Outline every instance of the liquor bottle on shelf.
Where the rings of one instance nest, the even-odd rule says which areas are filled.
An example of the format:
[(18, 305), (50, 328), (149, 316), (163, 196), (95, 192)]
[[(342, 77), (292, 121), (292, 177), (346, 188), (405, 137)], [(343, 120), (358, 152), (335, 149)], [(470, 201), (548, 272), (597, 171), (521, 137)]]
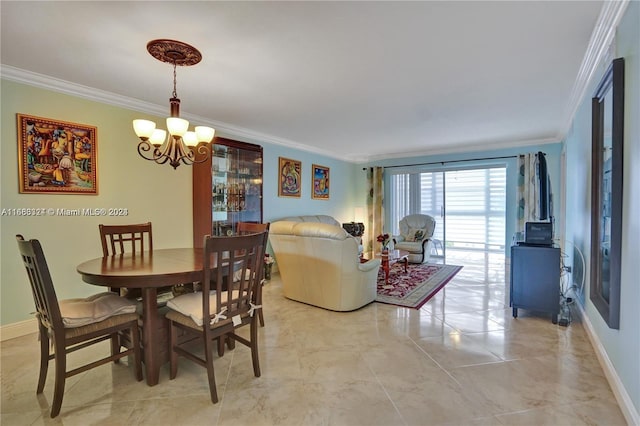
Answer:
[(235, 231), (237, 222), (263, 222), (262, 201), (262, 174), (263, 150), (261, 146), (224, 138), (216, 137), (212, 143), (212, 154), (205, 162), (193, 164), (193, 223), (194, 247), (202, 247), (203, 235), (230, 235)]

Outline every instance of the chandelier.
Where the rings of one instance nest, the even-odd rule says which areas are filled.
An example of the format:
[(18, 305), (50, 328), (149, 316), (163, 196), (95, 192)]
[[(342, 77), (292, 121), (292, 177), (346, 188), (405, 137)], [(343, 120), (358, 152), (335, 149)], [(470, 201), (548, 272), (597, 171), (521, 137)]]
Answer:
[(181, 163), (189, 165), (206, 161), (210, 155), (210, 150), (207, 144), (212, 141), (215, 133), (214, 128), (203, 126), (196, 126), (194, 131), (188, 131), (189, 121), (179, 117), (180, 100), (177, 96), (176, 87), (176, 66), (191, 66), (201, 62), (202, 54), (194, 47), (179, 41), (163, 39), (151, 40), (147, 45), (148, 52), (155, 58), (161, 61), (173, 64), (173, 91), (170, 100), (170, 116), (166, 120), (167, 131), (156, 128), (156, 123), (149, 120), (137, 119), (133, 120), (133, 128), (140, 141), (137, 148), (139, 155), (145, 159), (160, 164), (164, 164), (168, 162), (175, 170)]

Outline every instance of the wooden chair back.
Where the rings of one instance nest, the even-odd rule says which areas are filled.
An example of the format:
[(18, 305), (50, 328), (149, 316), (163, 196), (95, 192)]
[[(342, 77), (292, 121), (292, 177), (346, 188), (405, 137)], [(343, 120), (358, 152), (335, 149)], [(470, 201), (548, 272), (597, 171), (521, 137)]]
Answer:
[(105, 257), (110, 255), (128, 253), (140, 253), (146, 250), (153, 251), (152, 226), (150, 221), (146, 223), (121, 225), (106, 225), (100, 224), (99, 227), (103, 253)]
[[(99, 229), (103, 254), (104, 257), (112, 255), (128, 253), (138, 254), (146, 251), (153, 251), (152, 227), (151, 222), (138, 224), (110, 225), (99, 224)], [(131, 299), (141, 297), (141, 289), (125, 289), (111, 288), (111, 291)], [(169, 286), (168, 288), (158, 289), (159, 293), (171, 290)]]
[[(174, 379), (177, 375), (178, 363), (178, 354), (206, 368), (208, 373), (211, 402), (218, 402), (212, 352), (214, 348), (213, 342), (218, 341), (218, 352), (220, 356), (225, 340), (242, 343), (250, 348), (254, 373), (256, 377), (260, 376), (258, 352), (258, 313), (261, 309), (262, 301), (262, 278), (265, 248), (267, 243), (268, 233), (262, 232), (253, 234), (217, 237), (205, 236), (203, 247), (203, 273), (201, 299), (202, 313), (202, 325), (198, 325), (189, 315), (172, 310), (167, 314), (171, 326), (170, 339), (170, 378)], [(196, 337), (203, 341), (205, 358), (199, 349), (191, 344)], [(250, 332), (242, 335), (235, 334), (237, 329), (246, 325), (250, 325)], [(183, 330), (182, 342), (178, 341), (178, 329)], [(215, 294), (211, 294), (210, 290), (215, 290)]]
[[(236, 227), (236, 231), (238, 235), (245, 235), (255, 233), (266, 232), (268, 233), (270, 225), (270, 222), (263, 223), (245, 222), (237, 222)], [(263, 310), (259, 310), (259, 319), (260, 325), (264, 327), (264, 317)]]
[(53, 283), (43, 250), (39, 241), (35, 240), (25, 241), (22, 235), (16, 235), (19, 251), (29, 279), (35, 305), (37, 318), (49, 329), (53, 331), (54, 335), (64, 329), (61, 313)]
[[(249, 234), (226, 237), (204, 237), (202, 294), (208, 294), (212, 290), (216, 290), (216, 312), (212, 312), (210, 307), (209, 298), (203, 298), (203, 318), (211, 320), (224, 309), (227, 319), (220, 324), (229, 323), (234, 316), (245, 316), (251, 309), (251, 304), (257, 305), (261, 304), (262, 285), (261, 285), (264, 261), (264, 254), (268, 236), (267, 232)], [(239, 279), (233, 282), (233, 277)], [(213, 264), (215, 258), (216, 265)]]

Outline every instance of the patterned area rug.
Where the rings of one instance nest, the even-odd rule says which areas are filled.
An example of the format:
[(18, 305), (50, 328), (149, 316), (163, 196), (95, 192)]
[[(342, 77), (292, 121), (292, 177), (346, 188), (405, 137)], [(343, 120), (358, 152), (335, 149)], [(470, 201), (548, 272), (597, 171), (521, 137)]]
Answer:
[(378, 273), (376, 302), (408, 307), (418, 309), (449, 282), (462, 268), (463, 266), (435, 264), (409, 264), (405, 274), (404, 265), (397, 263), (391, 267), (388, 281), (385, 285), (384, 272), (381, 267)]

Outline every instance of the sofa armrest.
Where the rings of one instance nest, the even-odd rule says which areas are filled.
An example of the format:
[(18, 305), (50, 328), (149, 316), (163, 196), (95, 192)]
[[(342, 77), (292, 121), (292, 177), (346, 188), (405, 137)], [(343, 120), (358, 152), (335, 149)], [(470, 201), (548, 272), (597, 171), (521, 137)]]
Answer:
[(401, 242), (405, 241), (405, 237), (401, 235), (395, 235), (397, 236), (393, 236), (392, 239), (395, 245), (396, 244), (399, 242)]
[(381, 263), (381, 260), (377, 258), (369, 260), (367, 262), (361, 263), (358, 264), (358, 269), (361, 271), (366, 272), (379, 267)]

